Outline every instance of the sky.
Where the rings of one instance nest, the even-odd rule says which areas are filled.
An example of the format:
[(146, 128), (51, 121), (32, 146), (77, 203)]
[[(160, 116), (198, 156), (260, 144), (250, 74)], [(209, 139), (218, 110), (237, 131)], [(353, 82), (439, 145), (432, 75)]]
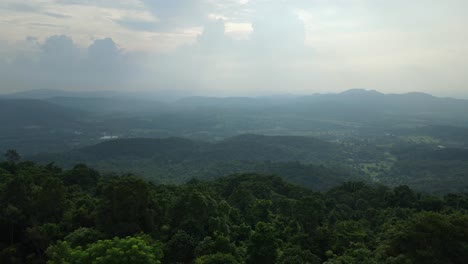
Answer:
[(331, 93), (354, 88), (374, 89), (386, 93), (424, 92), (436, 95), (468, 98), (468, 15), (468, 0), (225, 0), (221, 1), (211, 0), (1, 0), (0, 7), (0, 93), (4, 93), (36, 89), (144, 91), (170, 91), (192, 95), (228, 96), (251, 95)]

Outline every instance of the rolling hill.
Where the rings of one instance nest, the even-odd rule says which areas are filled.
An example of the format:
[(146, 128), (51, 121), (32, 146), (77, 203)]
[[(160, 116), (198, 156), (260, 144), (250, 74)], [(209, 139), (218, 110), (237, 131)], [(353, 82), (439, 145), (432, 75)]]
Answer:
[(286, 178), (314, 189), (321, 189), (330, 188), (350, 179), (356, 179), (365, 180), (365, 176), (360, 176), (350, 169), (346, 169), (339, 165), (333, 166), (314, 165), (309, 163), (331, 163), (335, 160), (342, 159), (339, 155), (340, 146), (322, 141), (314, 138), (282, 136), (242, 135), (212, 143), (179, 138), (150, 139), (146, 138), (140, 138), (112, 140), (58, 155), (50, 154), (36, 155), (31, 159), (44, 163), (55, 161), (59, 164), (71, 167), (78, 163), (88, 163), (102, 171), (127, 173), (132, 172), (142, 175), (155, 182), (164, 183), (182, 183), (192, 178), (207, 179), (212, 179), (231, 174), (252, 172), (282, 175)]
[(0, 99), (0, 121), (2, 124), (6, 124), (10, 127), (17, 127), (36, 126), (45, 127), (62, 126), (64, 127), (76, 123), (81, 113), (72, 109), (40, 100), (28, 99)]

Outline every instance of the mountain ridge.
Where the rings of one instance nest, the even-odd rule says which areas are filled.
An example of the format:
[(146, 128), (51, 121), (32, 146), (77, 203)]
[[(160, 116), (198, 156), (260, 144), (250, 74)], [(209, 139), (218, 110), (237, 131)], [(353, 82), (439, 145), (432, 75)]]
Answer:
[[(247, 96), (243, 95), (235, 96), (213, 96), (195, 95), (186, 97), (178, 95), (180, 99), (175, 101), (183, 100), (183, 101), (187, 100), (208, 99), (212, 100), (219, 99), (239, 100), (246, 99), (258, 99), (262, 98), (265, 99), (269, 98), (288, 97), (288, 98), (318, 96), (338, 95), (351, 96), (368, 96), (372, 95), (375, 96), (398, 95), (433, 97), (443, 99), (455, 99), (468, 101), (468, 99), (445, 96), (435, 96), (429, 93), (416, 91), (401, 93), (384, 93), (374, 89), (354, 88), (353, 88), (339, 92), (327, 93), (299, 94), (289, 94), (286, 96)], [(0, 93), (0, 98), (16, 99), (48, 99), (56, 97), (106, 97), (104, 98), (113, 97), (139, 97), (138, 94), (144, 94), (146, 99), (150, 96), (143, 92), (116, 92), (108, 90), (90, 91), (72, 91), (61, 89), (32, 89), (30, 90), (1, 94)], [(157, 97), (155, 93), (155, 98)]]

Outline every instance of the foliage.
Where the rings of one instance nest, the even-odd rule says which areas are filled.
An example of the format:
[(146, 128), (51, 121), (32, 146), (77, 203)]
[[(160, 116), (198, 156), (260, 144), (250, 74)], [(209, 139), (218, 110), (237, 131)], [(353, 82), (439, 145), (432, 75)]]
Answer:
[(48, 248), (47, 253), (49, 257), (49, 261), (46, 263), (53, 264), (68, 263), (73, 264), (84, 263), (107, 264), (124, 264), (128, 263), (143, 264), (159, 264), (163, 254), (160, 245), (151, 241), (149, 237), (127, 237), (125, 238), (116, 238), (109, 240), (100, 240), (83, 248), (79, 246), (75, 248), (70, 247), (69, 243), (60, 241), (55, 245)]
[(2, 162), (0, 166), (0, 263), (241, 263), (328, 263), (332, 264), (357, 263), (373, 264), (378, 263), (464, 263), (467, 258), (468, 214), (468, 195), (460, 193), (435, 196), (417, 192), (407, 186), (389, 187), (358, 182), (348, 182), (324, 192), (318, 192), (286, 182), (281, 177), (255, 174), (239, 174), (208, 181), (193, 180), (183, 185), (155, 185), (133, 175), (104, 176), (82, 164), (66, 171), (52, 164), (40, 165), (30, 162)]

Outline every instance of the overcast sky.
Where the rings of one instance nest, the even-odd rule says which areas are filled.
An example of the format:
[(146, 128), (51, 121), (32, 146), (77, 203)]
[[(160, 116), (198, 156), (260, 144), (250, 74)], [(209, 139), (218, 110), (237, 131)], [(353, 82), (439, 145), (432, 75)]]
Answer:
[(71, 90), (181, 91), (193, 94), (224, 96), (228, 95), (303, 94), (337, 92), (353, 88), (375, 89), (387, 93), (419, 91), (442, 96), (468, 97), (468, 0), (225, 0), (221, 1), (211, 0), (0, 0), (0, 93), (43, 88)]

